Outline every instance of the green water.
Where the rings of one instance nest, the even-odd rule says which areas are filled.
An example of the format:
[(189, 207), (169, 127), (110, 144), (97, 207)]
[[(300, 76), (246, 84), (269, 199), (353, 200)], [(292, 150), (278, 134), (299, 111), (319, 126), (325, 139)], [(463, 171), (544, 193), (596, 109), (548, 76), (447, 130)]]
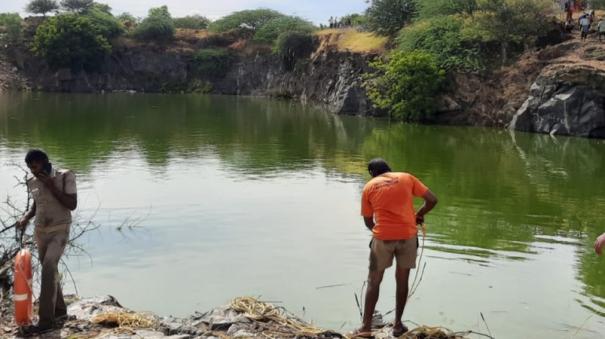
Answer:
[[(20, 161), (28, 147), (44, 147), (57, 164), (77, 171), (80, 197), (79, 219), (92, 219), (103, 226), (82, 241), (91, 256), (72, 256), (67, 260), (82, 295), (112, 294), (131, 308), (181, 316), (220, 305), (237, 296), (250, 295), (277, 302), (311, 322), (334, 329), (352, 329), (360, 320), (353, 293), (358, 293), (366, 274), (369, 236), (359, 216), (359, 193), (367, 179), (365, 161), (378, 155), (387, 158), (395, 169), (409, 171), (422, 179), (440, 197), (440, 204), (427, 220), (428, 233), (424, 251), (425, 272), (419, 288), (406, 311), (405, 318), (417, 323), (488, 332), (479, 313), (484, 315), (492, 333), (499, 338), (605, 338), (605, 258), (597, 258), (592, 251), (593, 239), (605, 229), (605, 145), (604, 141), (509, 133), (501, 130), (392, 124), (382, 120), (336, 116), (290, 103), (263, 99), (185, 95), (92, 95), (14, 94), (0, 97), (0, 192), (22, 200), (24, 195), (13, 178), (20, 170), (10, 164)], [(384, 282), (379, 309), (385, 313), (394, 306), (394, 283), (391, 270)], [(125, 222), (138, 228), (116, 230)]]

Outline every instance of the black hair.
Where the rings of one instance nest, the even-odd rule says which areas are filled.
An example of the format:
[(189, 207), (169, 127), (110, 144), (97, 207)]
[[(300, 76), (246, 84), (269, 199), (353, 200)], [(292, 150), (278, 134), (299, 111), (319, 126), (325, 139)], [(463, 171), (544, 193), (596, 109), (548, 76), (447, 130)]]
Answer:
[(381, 158), (376, 158), (372, 160), (371, 160), (368, 165), (368, 171), (369, 171), (371, 175), (375, 177), (391, 171), (391, 169), (385, 160)]
[(31, 164), (34, 162), (38, 161), (43, 162), (47, 162), (49, 159), (47, 154), (43, 151), (39, 149), (32, 149), (27, 152), (25, 159), (26, 164)]

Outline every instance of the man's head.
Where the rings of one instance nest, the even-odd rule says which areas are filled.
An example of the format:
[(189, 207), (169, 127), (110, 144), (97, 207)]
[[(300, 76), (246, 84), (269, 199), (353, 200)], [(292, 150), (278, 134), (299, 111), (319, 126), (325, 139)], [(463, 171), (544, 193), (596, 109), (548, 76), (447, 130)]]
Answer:
[(49, 159), (46, 153), (41, 150), (37, 149), (31, 149), (26, 155), (25, 160), (26, 164), (32, 173), (35, 174), (40, 173), (43, 169), (47, 167), (49, 163)]
[(391, 172), (391, 169), (385, 160), (381, 158), (376, 158), (372, 160), (371, 160), (368, 165), (368, 170), (370, 174), (372, 177), (376, 177), (388, 172)]

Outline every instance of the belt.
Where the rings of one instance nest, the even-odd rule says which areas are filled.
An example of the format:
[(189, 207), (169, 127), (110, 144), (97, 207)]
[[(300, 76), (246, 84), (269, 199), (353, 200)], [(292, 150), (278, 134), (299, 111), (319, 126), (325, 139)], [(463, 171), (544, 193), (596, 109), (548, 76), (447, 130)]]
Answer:
[(70, 224), (61, 224), (59, 225), (51, 226), (47, 227), (35, 226), (35, 231), (40, 233), (47, 234), (62, 231), (68, 232), (70, 228)]

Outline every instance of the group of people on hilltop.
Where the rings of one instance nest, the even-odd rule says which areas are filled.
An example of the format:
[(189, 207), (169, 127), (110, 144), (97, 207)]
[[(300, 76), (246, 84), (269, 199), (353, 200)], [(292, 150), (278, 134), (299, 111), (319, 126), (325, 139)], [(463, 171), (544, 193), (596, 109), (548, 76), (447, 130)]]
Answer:
[[(566, 31), (571, 31), (574, 25), (573, 20), (573, 13), (576, 11), (584, 11), (587, 7), (585, 1), (573, 0), (565, 0), (564, 4), (563, 4), (566, 15), (565, 27)], [(584, 12), (578, 19), (578, 24), (581, 34), (581, 40), (586, 40), (595, 21), (596, 16), (594, 9), (589, 12)], [(603, 36), (605, 36), (605, 18), (601, 18), (595, 28), (598, 33), (599, 41), (602, 41)]]

